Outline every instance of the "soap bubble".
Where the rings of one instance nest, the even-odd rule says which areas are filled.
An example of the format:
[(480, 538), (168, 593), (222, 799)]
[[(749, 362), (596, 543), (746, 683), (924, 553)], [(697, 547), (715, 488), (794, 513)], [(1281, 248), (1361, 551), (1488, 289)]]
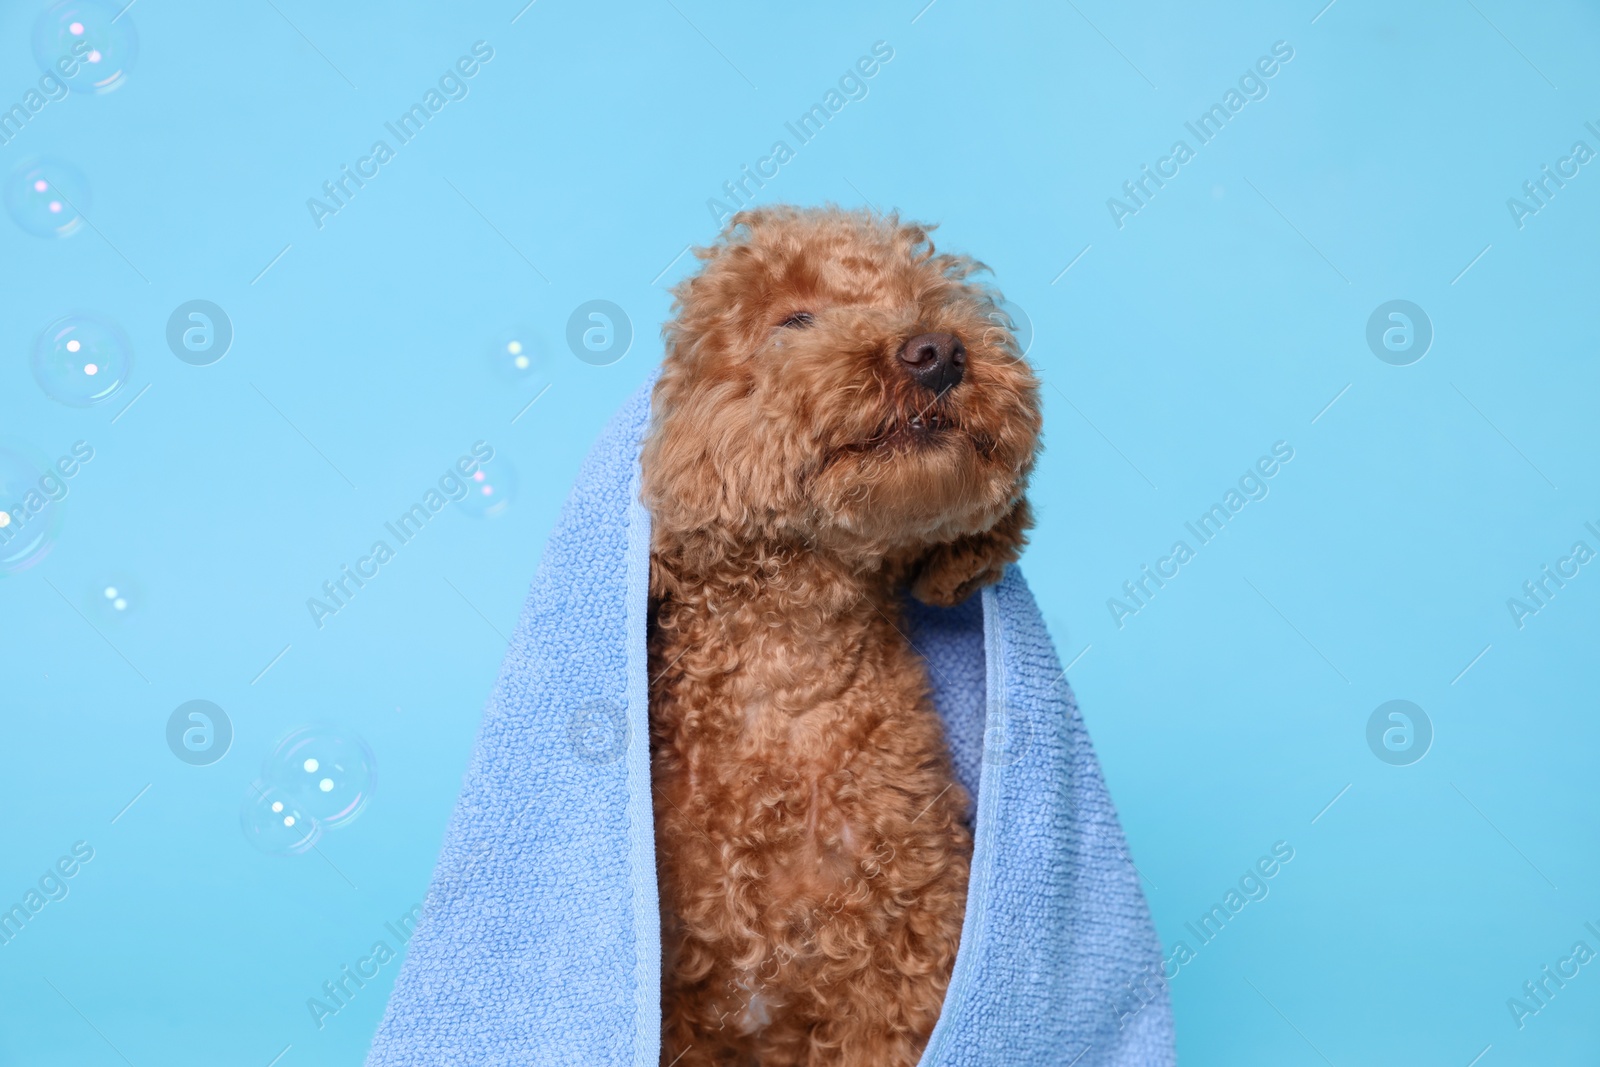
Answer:
[(263, 778), (295, 801), (299, 808), (327, 829), (337, 829), (354, 820), (365, 807), (371, 795), (374, 779), (374, 758), (366, 744), (358, 736), (327, 728), (303, 728), (292, 733), (279, 742), (264, 764)]
[(487, 463), (481, 464), (473, 474), (465, 478), (468, 488), (468, 495), (458, 502), (458, 506), (475, 518), (497, 517), (505, 512), (515, 497), (519, 481), (516, 470), (507, 459), (497, 458)]
[(46, 394), (58, 401), (71, 406), (84, 407), (104, 401), (118, 392), (127, 383), (132, 367), (132, 350), (127, 338), (115, 323), (101, 316), (77, 314), (57, 319), (44, 329), (35, 342), (32, 363), (34, 377)]
[(29, 458), (24, 452), (0, 446), (0, 573), (17, 573), (39, 562), (53, 547), (60, 525), (61, 509), (58, 501), (50, 498), (64, 494), (64, 482), (51, 470)]
[(273, 783), (257, 780), (248, 787), (241, 809), (241, 827), (247, 840), (263, 852), (276, 855), (290, 855), (302, 853), (312, 848), (321, 837), (322, 827), (315, 818), (310, 816), (287, 790)]
[(87, 180), (75, 166), (62, 160), (48, 159), (23, 160), (7, 177), (3, 191), (6, 210), (19, 227), (31, 234), (42, 237), (68, 237), (83, 228), (84, 221), (82, 213), (92, 206)]
[(32, 50), (36, 61), (44, 71), (55, 75), (72, 90), (83, 93), (106, 93), (121, 87), (138, 57), (138, 36), (125, 3), (113, 4), (97, 0), (59, 0), (42, 11), (35, 23), (32, 38)]
[(526, 386), (543, 380), (547, 361), (544, 345), (530, 330), (518, 329), (506, 333), (495, 340), (489, 351), (490, 366), (498, 379), (511, 385)]
[(129, 616), (138, 612), (144, 602), (142, 589), (132, 578), (124, 574), (113, 572), (90, 586), (86, 596), (92, 620), (120, 623)]

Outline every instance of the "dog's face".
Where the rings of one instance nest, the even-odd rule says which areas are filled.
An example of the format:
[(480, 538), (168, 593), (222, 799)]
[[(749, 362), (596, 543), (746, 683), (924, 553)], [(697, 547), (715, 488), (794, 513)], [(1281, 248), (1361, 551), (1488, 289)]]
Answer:
[(1013, 559), (1027, 520), (1022, 496), (1037, 448), (1040, 421), (1036, 379), (1017, 351), (992, 292), (966, 279), (980, 266), (963, 257), (935, 254), (923, 228), (858, 213), (780, 208), (742, 213), (715, 247), (701, 252), (704, 270), (677, 288), (677, 316), (666, 326), (667, 358), (654, 395), (654, 424), (644, 455), (644, 489), (657, 529), (657, 544), (698, 542), (701, 552), (724, 553), (750, 543), (787, 541), (834, 553), (854, 564), (905, 563), (913, 570), (931, 548), (960, 546), (968, 566), (997, 573), (981, 539), (993, 535), (994, 551)]

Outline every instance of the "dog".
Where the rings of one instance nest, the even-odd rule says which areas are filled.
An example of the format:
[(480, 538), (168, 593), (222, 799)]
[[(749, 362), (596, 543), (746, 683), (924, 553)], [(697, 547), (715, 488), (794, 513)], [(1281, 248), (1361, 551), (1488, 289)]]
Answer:
[(973, 280), (982, 263), (934, 250), (927, 227), (856, 210), (774, 207), (739, 212), (712, 247), (697, 250), (700, 272), (678, 286), (641, 461), (641, 496), (652, 515), (649, 624), (650, 752), (663, 942), (662, 1066), (914, 1067), (938, 1018), (960, 942), (972, 848), (969, 798), (955, 775), (923, 662), (904, 632), (902, 596), (949, 607), (997, 579), (1022, 548), (1031, 517), (1025, 493), (1041, 434), (1038, 385), (998, 310), (998, 294)]

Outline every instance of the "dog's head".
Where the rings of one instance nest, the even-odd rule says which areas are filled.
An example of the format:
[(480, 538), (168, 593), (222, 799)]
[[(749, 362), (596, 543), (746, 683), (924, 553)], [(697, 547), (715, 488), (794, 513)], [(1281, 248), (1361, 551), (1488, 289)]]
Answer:
[(656, 548), (695, 570), (756, 550), (765, 555), (791, 544), (831, 554), (853, 568), (882, 569), (905, 578), (919, 599), (953, 604), (997, 576), (1020, 549), (1029, 517), (1023, 491), (1037, 451), (1040, 420), (1036, 378), (1023, 362), (992, 291), (968, 279), (982, 265), (962, 256), (936, 253), (924, 227), (837, 209), (772, 208), (739, 213), (715, 245), (699, 251), (705, 267), (676, 289), (675, 318), (665, 326), (666, 360), (653, 397), (653, 425), (643, 453), (644, 497), (653, 514)]

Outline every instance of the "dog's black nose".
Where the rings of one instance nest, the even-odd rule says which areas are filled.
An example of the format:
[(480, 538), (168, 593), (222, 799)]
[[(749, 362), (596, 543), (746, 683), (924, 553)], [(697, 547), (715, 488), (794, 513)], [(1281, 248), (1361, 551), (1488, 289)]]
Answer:
[(959, 384), (963, 377), (966, 360), (966, 351), (961, 341), (950, 333), (925, 333), (910, 338), (902, 348), (899, 357), (911, 377), (924, 387), (941, 394)]

